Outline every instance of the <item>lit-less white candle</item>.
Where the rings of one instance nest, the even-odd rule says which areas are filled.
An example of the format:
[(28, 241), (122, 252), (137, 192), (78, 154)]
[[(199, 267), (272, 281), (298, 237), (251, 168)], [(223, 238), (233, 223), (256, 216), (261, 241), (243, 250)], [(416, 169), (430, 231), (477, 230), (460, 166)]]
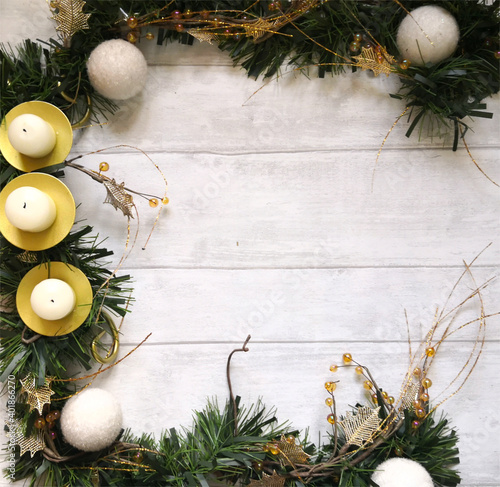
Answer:
[(24, 186), (16, 189), (10, 193), (5, 202), (5, 214), (10, 223), (15, 227), (28, 232), (40, 232), (47, 229), (54, 223), (56, 216), (56, 207), (54, 202), (50, 196), (36, 188), (28, 186)]
[(33, 289), (30, 300), (33, 311), (41, 318), (47, 320), (56, 320), (64, 318), (74, 310), (76, 301), (75, 293), (71, 287), (65, 282), (59, 279), (51, 278), (39, 282)]
[(12, 120), (8, 128), (8, 138), (14, 149), (22, 154), (35, 158), (40, 158), (49, 154), (54, 148), (56, 141), (56, 135), (53, 127), (39, 116), (32, 114), (22, 114)]

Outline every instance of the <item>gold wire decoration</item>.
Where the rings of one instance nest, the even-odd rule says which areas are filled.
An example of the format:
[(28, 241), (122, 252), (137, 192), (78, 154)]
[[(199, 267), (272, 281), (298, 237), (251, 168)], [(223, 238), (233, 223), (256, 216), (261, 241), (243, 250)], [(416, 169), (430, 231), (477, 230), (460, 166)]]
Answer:
[(51, 396), (56, 393), (49, 388), (52, 381), (51, 377), (45, 377), (44, 385), (36, 388), (36, 377), (32, 374), (30, 374), (20, 381), (21, 385), (22, 385), (21, 392), (27, 394), (27, 402), (30, 412), (34, 409), (37, 409), (40, 415), (42, 415), (44, 406), (51, 403)]
[(165, 456), (162, 452), (141, 447), (140, 445), (128, 443), (120, 443), (116, 445), (111, 453), (105, 456), (100, 459), (101, 462), (107, 461), (119, 465), (123, 465), (129, 468), (129, 471), (139, 472), (141, 470), (149, 472), (155, 472), (154, 468), (148, 465), (145, 465), (140, 462), (131, 460), (125, 455), (132, 452), (148, 452), (156, 455)]
[[(133, 204), (132, 196), (128, 193), (132, 193), (149, 200), (151, 203), (151, 198), (155, 199), (161, 203), (153, 207), (158, 207), (158, 211), (157, 215), (143, 249), (147, 246), (152, 234), (161, 214), (163, 206), (168, 204), (167, 192), (168, 184), (165, 176), (158, 165), (151, 159), (146, 152), (136, 147), (125, 144), (119, 144), (119, 145), (108, 147), (77, 156), (75, 158), (65, 161), (65, 165), (83, 172), (99, 183), (103, 184), (107, 182), (106, 190), (108, 191), (108, 196), (111, 200), (115, 197), (123, 198), (127, 201), (121, 201), (120, 204), (126, 204), (124, 215), (130, 219), (131, 215), (127, 215), (127, 211), (131, 211), (132, 208), (138, 213), (134, 203)], [(97, 154), (116, 148), (130, 148), (139, 151), (146, 157), (155, 168), (162, 178), (164, 185), (164, 193), (162, 197), (136, 191), (124, 186), (124, 182), (118, 185), (115, 181), (99, 172), (90, 170), (81, 165), (73, 162), (87, 155)], [(110, 197), (109, 191), (116, 193)], [(121, 262), (126, 258), (124, 253)], [(129, 194), (130, 198), (126, 198), (125, 194)], [(139, 233), (136, 232), (135, 239)], [(127, 237), (127, 248), (129, 238)], [(121, 188), (116, 187), (121, 186)]]
[(403, 112), (398, 116), (386, 135), (383, 140), (380, 147), (376, 157), (372, 175), (372, 190), (373, 192), (374, 184), (375, 173), (377, 166), (378, 162), (385, 144), (389, 137), (392, 131), (396, 126), (403, 116), (407, 113), (410, 108), (408, 105)]
[[(92, 380), (99, 375), (110, 369), (114, 367), (126, 359), (148, 340), (152, 333), (149, 333), (144, 339), (124, 356), (118, 360), (114, 363), (104, 368), (100, 367), (98, 371), (94, 373), (81, 377), (74, 377), (65, 379), (59, 378), (54, 378), (53, 381), (56, 382), (73, 382), (83, 380)], [(67, 399), (74, 396), (67, 396), (69, 397), (58, 398), (53, 401), (58, 401), (62, 400)], [(82, 388), (79, 392), (80, 392), (84, 389)], [(90, 383), (85, 386), (86, 388)]]
[(279, 450), (279, 454), (278, 452), (280, 463), (284, 466), (288, 465), (295, 468), (295, 464), (305, 464), (310, 456), (306, 453), (305, 453), (301, 445), (295, 443), (295, 438), (293, 441), (289, 441), (283, 434), (277, 444)]
[(57, 11), (53, 17), (57, 24), (56, 31), (61, 33), (65, 47), (69, 47), (72, 37), (77, 31), (88, 29), (88, 20), (91, 15), (83, 13), (83, 9), (86, 3), (84, 0), (56, 0), (50, 4), (54, 12)]
[(32, 458), (37, 451), (42, 451), (45, 447), (43, 432), (39, 430), (35, 430), (35, 433), (27, 437), (25, 436), (23, 427), (19, 419), (16, 418), (11, 420), (10, 419), (6, 421), (6, 425), (8, 426), (9, 430), (6, 434), (10, 444), (19, 445), (20, 449), (20, 456), (29, 451)]
[(472, 155), (466, 142), (464, 133), (461, 125), (459, 125), (460, 134), (465, 148), (470, 158), (478, 170), (491, 182), (495, 185), (495, 186), (500, 187), (500, 185), (487, 175), (479, 165)]
[(363, 70), (371, 70), (376, 78), (381, 72), (389, 76), (394, 70), (393, 65), (396, 61), (394, 57), (387, 52), (385, 48), (380, 47), (380, 51), (377, 51), (374, 47), (367, 48), (363, 47), (360, 55), (352, 57), (357, 61), (352, 65), (359, 67)]
[(272, 475), (263, 473), (262, 479), (257, 480), (253, 480), (249, 483), (249, 487), (283, 487), (285, 483), (285, 478), (277, 474), (274, 470)]
[(345, 419), (339, 422), (339, 426), (341, 426), (346, 436), (347, 444), (361, 446), (371, 441), (378, 430), (381, 420), (379, 416), (380, 406), (374, 409), (364, 406), (358, 406), (356, 414), (353, 415), (349, 410), (346, 414)]

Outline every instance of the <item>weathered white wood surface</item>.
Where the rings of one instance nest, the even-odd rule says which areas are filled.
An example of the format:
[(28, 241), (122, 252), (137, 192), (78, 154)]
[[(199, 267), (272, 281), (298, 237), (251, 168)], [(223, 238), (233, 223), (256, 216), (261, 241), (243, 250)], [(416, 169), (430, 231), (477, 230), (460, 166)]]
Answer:
[[(263, 84), (249, 79), (214, 47), (204, 45), (159, 47), (153, 42), (142, 46), (151, 67), (147, 87), (141, 95), (124, 103), (108, 125), (77, 133), (74, 155), (125, 143), (147, 151), (168, 178), (170, 204), (165, 208), (146, 250), (141, 250), (157, 213), (139, 200), (141, 222), (138, 241), (121, 271), (135, 276), (134, 309), (123, 324), (121, 357), (152, 331), (151, 339), (128, 359), (95, 382), (121, 398), (126, 426), (138, 433), (189, 424), (193, 409), (203, 408), (207, 398), (217, 396), (222, 403), (227, 395), (225, 369), (227, 355), (251, 333), (250, 352), (233, 357), (233, 385), (247, 404), (261, 396), (265, 403), (278, 407), (278, 417), (301, 429), (309, 427), (312, 439), (327, 431), (324, 382), (332, 377), (328, 367), (348, 351), (369, 368), (381, 385), (396, 395), (409, 358), (404, 312), (406, 308), (414, 342), (423, 336), (463, 269), (462, 260), (470, 261), (492, 241), (474, 268), (477, 284), (499, 275), (500, 258), (500, 191), (480, 174), (463, 148), (454, 154), (449, 148), (450, 140), (405, 138), (406, 123), (403, 119), (390, 135), (373, 176), (377, 151), (391, 125), (405, 107), (386, 93), (398, 90), (396, 78), (372, 78), (366, 72), (320, 80), (291, 73), (254, 94)], [(498, 404), (499, 393), (499, 317), (488, 319), (487, 342), (477, 368), (462, 390), (442, 406), (460, 432), (462, 486), (468, 487), (498, 486), (500, 475)], [(93, 226), (119, 259), (124, 247), (127, 223), (110, 205), (103, 205), (104, 189), (80, 173), (68, 170), (66, 181), (80, 204), (78, 218)], [(14, 44), (26, 37), (48, 39), (54, 33), (45, 1), (0, 1), (0, 41)], [(137, 190), (152, 193), (161, 192), (161, 181), (152, 164), (137, 151), (123, 147), (83, 158), (85, 166), (94, 170), (102, 160), (111, 165), (109, 175)], [(498, 96), (486, 102), (495, 113), (494, 121), (475, 121), (467, 140), (476, 159), (493, 180), (500, 181), (499, 140), (500, 100)], [(473, 330), (467, 330), (442, 348), (432, 374), (434, 394), (443, 389), (461, 367), (472, 345)], [(363, 399), (362, 388), (351, 371), (343, 370), (337, 396), (340, 409)], [(500, 284), (495, 280), (483, 293), (487, 313), (499, 311)], [(457, 319), (462, 323), (478, 313), (477, 303), (469, 303)], [(474, 286), (465, 279), (455, 303)]]

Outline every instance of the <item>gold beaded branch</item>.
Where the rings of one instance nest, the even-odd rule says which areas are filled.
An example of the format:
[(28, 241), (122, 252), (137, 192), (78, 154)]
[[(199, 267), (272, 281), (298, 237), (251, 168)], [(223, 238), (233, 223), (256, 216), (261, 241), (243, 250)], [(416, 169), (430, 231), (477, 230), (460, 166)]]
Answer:
[[(128, 41), (134, 43), (141, 37), (141, 29), (150, 26), (154, 26), (169, 30), (174, 30), (178, 32), (185, 32), (199, 40), (211, 43), (216, 40), (232, 37), (237, 40), (243, 37), (251, 37), (255, 43), (263, 42), (274, 34), (289, 35), (278, 32), (281, 28), (295, 20), (314, 7), (319, 4), (319, 0), (293, 0), (287, 10), (282, 10), (281, 1), (274, 1), (269, 4), (268, 8), (271, 13), (263, 17), (257, 17), (251, 14), (246, 10), (222, 10), (194, 12), (187, 8), (183, 13), (179, 9), (165, 15), (168, 5), (152, 13), (137, 17), (133, 15), (129, 16), (124, 20), (129, 31), (126, 36)], [(148, 32), (144, 37), (150, 40), (154, 38), (154, 34)]]
[[(271, 2), (267, 8), (274, 13), (268, 16), (250, 18), (250, 14), (246, 11), (230, 10), (193, 12), (187, 8), (184, 12), (176, 10), (163, 17), (163, 13), (169, 5), (152, 13), (137, 17), (133, 15), (126, 17), (123, 21), (129, 31), (126, 35), (127, 40), (132, 43), (136, 43), (141, 37), (141, 29), (152, 26), (179, 32), (185, 32), (202, 42), (212, 43), (231, 37), (237, 40), (243, 37), (251, 37), (254, 43), (262, 43), (274, 34), (289, 36), (278, 31), (286, 25), (291, 24), (311, 41), (318, 43), (297, 27), (293, 22), (311, 9), (315, 8), (319, 4), (319, 0), (294, 0), (288, 9), (283, 12), (280, 0)], [(410, 66), (410, 62), (404, 58), (400, 63), (381, 46), (368, 34), (356, 33), (349, 46), (350, 53), (361, 53), (351, 59), (342, 56), (323, 46), (325, 50), (346, 61), (346, 63), (334, 63), (338, 65), (343, 64), (359, 67), (363, 70), (369, 69), (377, 76), (382, 73), (386, 74), (397, 73), (396, 64), (402, 69), (406, 69)], [(143, 37), (149, 40), (153, 40), (155, 35), (151, 32), (147, 32)], [(120, 25), (120, 31), (124, 26)]]

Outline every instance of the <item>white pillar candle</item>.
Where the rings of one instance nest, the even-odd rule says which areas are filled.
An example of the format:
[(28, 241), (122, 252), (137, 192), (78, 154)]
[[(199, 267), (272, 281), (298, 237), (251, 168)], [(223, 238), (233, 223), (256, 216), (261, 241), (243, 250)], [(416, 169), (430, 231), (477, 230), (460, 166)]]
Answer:
[(51, 278), (42, 281), (33, 288), (30, 300), (33, 311), (41, 318), (47, 320), (56, 320), (64, 318), (74, 310), (76, 301), (76, 297), (72, 288), (65, 282), (59, 279)]
[(40, 158), (49, 154), (54, 148), (56, 141), (56, 135), (53, 127), (39, 116), (32, 114), (22, 114), (12, 120), (8, 128), (8, 139), (15, 150), (27, 156), (35, 158)]
[(5, 204), (5, 214), (10, 223), (15, 227), (28, 232), (40, 232), (47, 229), (54, 223), (56, 216), (56, 207), (54, 202), (50, 196), (36, 188), (28, 186), (24, 186), (16, 189), (7, 197)]

